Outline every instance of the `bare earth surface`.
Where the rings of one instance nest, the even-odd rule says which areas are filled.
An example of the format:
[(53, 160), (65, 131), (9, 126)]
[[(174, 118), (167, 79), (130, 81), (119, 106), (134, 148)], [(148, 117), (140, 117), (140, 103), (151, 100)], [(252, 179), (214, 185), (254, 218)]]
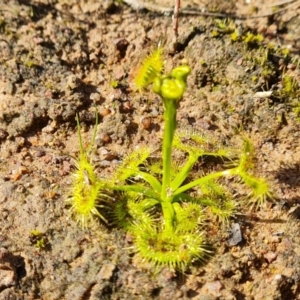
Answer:
[[(173, 43), (172, 18), (170, 12), (174, 1), (147, 2), (140, 0), (119, 2), (88, 0), (2, 0), (0, 6), (0, 299), (86, 300), (105, 299), (192, 299), (204, 300), (223, 299), (300, 299), (300, 120), (299, 85), (300, 1), (287, 1), (283, 4), (272, 1), (183, 1), (177, 45)], [(178, 112), (179, 126), (184, 129), (198, 130), (218, 138), (223, 144), (239, 149), (244, 136), (250, 137), (256, 149), (257, 174), (266, 178), (272, 187), (275, 200), (265, 207), (252, 211), (242, 202), (230, 224), (222, 226), (213, 219), (207, 226), (207, 242), (213, 250), (212, 258), (200, 264), (196, 262), (183, 275), (166, 268), (158, 272), (134, 256), (131, 241), (122, 230), (98, 224), (84, 231), (69, 216), (69, 208), (66, 201), (71, 184), (72, 158), (78, 154), (79, 146), (74, 115), (79, 114), (83, 129), (82, 135), (86, 145), (91, 139), (95, 122), (95, 108), (100, 116), (93, 158), (100, 176), (107, 175), (129, 150), (141, 144), (148, 144), (160, 148), (163, 105), (159, 98), (151, 93), (138, 94), (131, 91), (130, 80), (139, 63), (160, 41), (164, 44), (166, 64), (168, 70), (183, 62), (191, 65), (192, 73), (188, 79), (188, 88)], [(235, 244), (229, 235), (232, 223), (240, 225), (243, 241)], [(237, 186), (234, 192), (238, 200), (248, 193)], [(263, 36), (263, 41), (254, 40), (258, 33)]]

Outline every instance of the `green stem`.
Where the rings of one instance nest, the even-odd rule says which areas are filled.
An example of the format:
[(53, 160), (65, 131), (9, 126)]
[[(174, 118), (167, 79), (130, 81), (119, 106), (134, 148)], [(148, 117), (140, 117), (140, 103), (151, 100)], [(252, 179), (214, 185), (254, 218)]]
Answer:
[(158, 204), (160, 201), (161, 203), (159, 195), (152, 189), (150, 188), (146, 188), (145, 186), (136, 184), (134, 185), (115, 185), (107, 186), (105, 187), (109, 190), (121, 191), (128, 192), (134, 192), (139, 193), (149, 198), (157, 199)]
[(240, 173), (240, 171), (239, 167), (231, 169), (230, 169), (214, 173), (207, 175), (201, 178), (195, 180), (183, 186), (182, 186), (175, 191), (173, 195), (174, 196), (178, 195), (196, 186), (201, 186), (201, 184), (203, 184), (213, 179), (217, 179), (217, 178), (225, 176), (229, 176), (236, 175)]
[(157, 178), (156, 178), (152, 175), (142, 171), (140, 171), (137, 173), (137, 177), (138, 176), (144, 180), (148, 183), (150, 184), (150, 185), (154, 190), (156, 192), (160, 194), (161, 192), (161, 184)]
[(171, 199), (166, 200), (168, 201), (164, 201), (161, 203), (164, 219), (164, 231), (168, 233), (168, 234), (172, 234), (174, 233), (174, 229), (175, 213), (171, 200)]
[(176, 127), (176, 117), (177, 105), (176, 101), (171, 100), (167, 99), (164, 99), (164, 104), (165, 108), (164, 115), (164, 119), (165, 125), (164, 130), (162, 151), (163, 159), (163, 173), (162, 184), (161, 197), (162, 201), (169, 201), (168, 196), (168, 191), (170, 187), (171, 177), (171, 164), (172, 144)]
[(188, 176), (195, 163), (198, 159), (198, 156), (196, 156), (190, 155), (185, 165), (181, 170), (176, 176), (174, 180), (171, 183), (171, 189), (174, 191), (176, 191)]

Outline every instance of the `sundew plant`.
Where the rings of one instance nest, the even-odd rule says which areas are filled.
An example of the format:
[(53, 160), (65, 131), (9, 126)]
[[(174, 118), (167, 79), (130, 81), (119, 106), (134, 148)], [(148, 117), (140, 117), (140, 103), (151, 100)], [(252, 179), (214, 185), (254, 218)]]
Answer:
[(109, 198), (108, 194), (104, 192), (105, 188), (104, 183), (96, 174), (95, 169), (89, 158), (89, 152), (91, 147), (94, 143), (98, 119), (96, 114), (96, 124), (91, 144), (85, 151), (84, 149), (81, 136), (81, 129), (78, 114), (76, 117), (80, 151), (78, 159), (75, 162), (75, 170), (73, 173), (73, 184), (70, 195), (67, 201), (71, 206), (70, 211), (80, 225), (84, 228), (86, 228), (89, 222), (93, 220), (96, 215), (105, 222), (107, 222), (103, 215), (100, 213), (99, 209), (103, 208), (103, 202)]
[[(80, 153), (74, 184), (85, 189), (81, 205), (73, 203), (72, 208), (78, 214), (77, 218), (86, 221), (86, 216), (97, 215), (101, 217), (101, 213), (96, 214), (95, 210), (102, 206), (101, 202), (106, 191), (113, 191), (119, 196), (112, 208), (115, 221), (133, 236), (135, 252), (146, 260), (152, 262), (157, 266), (167, 266), (184, 271), (189, 264), (204, 257), (207, 252), (205, 245), (205, 222), (208, 213), (213, 214), (222, 222), (226, 221), (234, 212), (236, 207), (236, 200), (222, 184), (222, 177), (235, 177), (249, 189), (249, 202), (261, 206), (269, 195), (269, 187), (264, 179), (255, 177), (252, 172), (253, 168), (253, 149), (248, 139), (244, 141), (244, 145), (238, 158), (232, 158), (232, 151), (207, 138), (202, 133), (176, 131), (177, 123), (176, 116), (179, 105), (187, 86), (187, 78), (191, 71), (189, 65), (183, 65), (173, 68), (170, 73), (165, 74), (163, 69), (162, 50), (160, 47), (146, 58), (137, 72), (135, 82), (138, 90), (142, 91), (151, 85), (153, 92), (160, 96), (164, 110), (164, 126), (160, 159), (151, 159), (151, 148), (140, 147), (125, 157), (112, 176), (107, 179), (95, 178), (93, 169), (87, 166), (87, 156), (84, 152)], [(230, 166), (211, 173), (203, 170), (197, 172), (193, 169), (196, 164), (208, 157), (217, 157), (230, 160)], [(181, 154), (184, 159), (180, 162), (174, 156), (175, 151), (177, 156)], [(83, 172), (78, 172), (81, 165), (88, 179), (84, 178)], [(86, 214), (85, 208), (81, 211), (76, 207), (86, 207), (90, 214)], [(90, 194), (88, 193), (86, 184), (89, 184)], [(95, 184), (94, 190), (90, 187)]]

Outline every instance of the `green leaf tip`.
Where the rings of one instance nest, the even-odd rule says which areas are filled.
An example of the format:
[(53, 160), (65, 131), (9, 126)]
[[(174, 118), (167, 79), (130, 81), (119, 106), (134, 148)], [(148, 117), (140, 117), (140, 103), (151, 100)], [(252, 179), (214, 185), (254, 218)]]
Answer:
[(273, 198), (268, 184), (265, 179), (256, 177), (245, 173), (246, 174), (240, 174), (241, 176), (242, 181), (250, 188), (250, 192), (248, 196), (250, 199), (250, 203), (254, 205), (255, 206), (264, 206), (268, 198), (271, 199)]
[(254, 168), (254, 164), (253, 162), (255, 155), (253, 147), (248, 139), (244, 139), (244, 147), (237, 170), (237, 173), (240, 177), (244, 184), (250, 188), (249, 198), (251, 199), (250, 202), (254, 205), (260, 206), (264, 205), (267, 199), (272, 199), (272, 194), (270, 190), (269, 184), (267, 183), (265, 179), (257, 177), (250, 173)]
[(137, 175), (140, 171), (140, 165), (144, 163), (150, 155), (152, 150), (148, 147), (143, 146), (137, 148), (132, 152), (125, 156), (122, 163), (120, 164), (114, 174), (113, 179), (114, 183), (124, 182), (126, 180), (131, 177), (133, 177)]
[(136, 73), (134, 77), (134, 84), (137, 89), (141, 91), (152, 83), (156, 77), (161, 76), (162, 72), (164, 68), (164, 63), (162, 59), (162, 53), (163, 49), (159, 46), (157, 49), (153, 51), (142, 61), (141, 66)]

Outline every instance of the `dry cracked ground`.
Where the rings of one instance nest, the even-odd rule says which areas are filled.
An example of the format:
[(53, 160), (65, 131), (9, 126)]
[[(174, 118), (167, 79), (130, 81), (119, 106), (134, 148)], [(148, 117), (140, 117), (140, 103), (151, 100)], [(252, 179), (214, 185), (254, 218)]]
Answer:
[[(299, 1), (205, 1), (183, 1), (179, 22), (179, 36), (175, 44), (172, 26), (172, 2), (81, 0), (2, 0), (0, 4), (0, 293), (0, 299), (41, 299), (45, 300), (114, 299), (194, 299), (202, 300), (229, 299), (300, 299), (300, 145), (299, 58), (300, 36)], [(133, 75), (139, 63), (159, 42), (163, 44), (167, 70), (183, 62), (191, 65), (192, 73), (188, 80), (188, 88), (178, 113), (179, 126), (212, 135), (225, 145), (240, 148), (243, 137), (250, 138), (256, 149), (256, 172), (270, 183), (274, 197), (265, 207), (252, 211), (244, 203), (225, 227), (212, 220), (207, 226), (207, 242), (214, 250), (211, 258), (201, 264), (196, 262), (183, 274), (165, 268), (157, 271), (134, 255), (131, 241), (124, 231), (98, 223), (83, 231), (69, 215), (69, 208), (66, 201), (72, 181), (73, 159), (79, 151), (75, 117), (77, 112), (80, 116), (83, 139), (86, 145), (91, 139), (95, 122), (95, 109), (99, 115), (99, 122), (93, 154), (93, 160), (100, 175), (109, 173), (128, 151), (141, 144), (160, 146), (163, 108), (159, 98), (148, 92), (142, 94), (134, 93), (130, 88)], [(233, 241), (230, 229), (240, 226), (243, 240)], [(237, 201), (248, 192), (236, 187), (234, 191)]]

